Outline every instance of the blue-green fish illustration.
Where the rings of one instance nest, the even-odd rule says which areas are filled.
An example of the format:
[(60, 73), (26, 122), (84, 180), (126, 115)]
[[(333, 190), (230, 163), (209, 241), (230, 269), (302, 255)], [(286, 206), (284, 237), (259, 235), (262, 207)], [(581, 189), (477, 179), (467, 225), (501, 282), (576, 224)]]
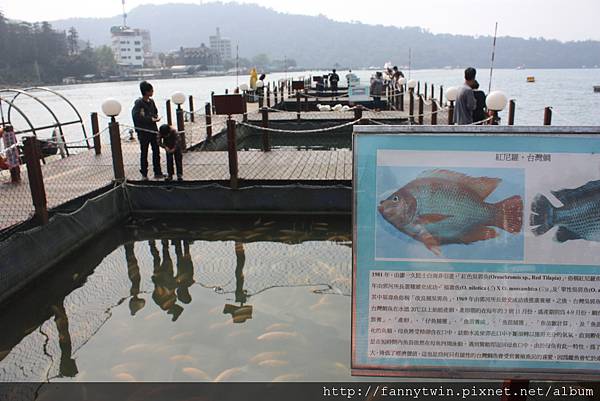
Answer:
[(449, 244), (466, 244), (493, 239), (499, 235), (493, 227), (498, 227), (510, 233), (518, 233), (522, 230), (523, 204), (521, 196), (516, 195), (495, 204), (486, 203), (485, 199), (501, 184), (501, 179), (484, 177), (471, 177), (461, 173), (437, 169), (423, 172), (415, 179), (381, 202), (378, 209), (384, 219), (402, 232), (421, 242), (431, 251), (437, 255), (441, 255), (440, 245)]
[(536, 195), (532, 204), (532, 213), (530, 219), (533, 233), (537, 236), (542, 235), (555, 226), (559, 227), (555, 237), (556, 241), (563, 243), (569, 240), (582, 239), (600, 242), (600, 181), (591, 181), (577, 189), (565, 189), (550, 192), (564, 205), (556, 208), (545, 196), (540, 194)]

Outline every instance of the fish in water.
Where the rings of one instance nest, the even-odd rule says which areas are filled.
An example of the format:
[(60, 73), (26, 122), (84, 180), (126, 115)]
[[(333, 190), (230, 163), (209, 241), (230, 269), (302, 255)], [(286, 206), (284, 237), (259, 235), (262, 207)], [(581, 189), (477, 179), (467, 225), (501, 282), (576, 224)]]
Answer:
[(381, 202), (378, 209), (384, 219), (405, 234), (424, 244), (430, 251), (439, 256), (441, 255), (440, 245), (449, 244), (466, 244), (493, 239), (499, 235), (494, 226), (513, 234), (521, 232), (523, 215), (523, 202), (521, 196), (516, 195), (494, 204), (485, 202), (486, 198), (502, 183), (500, 178), (472, 177), (453, 171), (437, 169), (423, 172), (416, 178)]
[(576, 189), (565, 189), (550, 192), (564, 205), (556, 208), (543, 194), (537, 194), (532, 203), (532, 213), (530, 217), (530, 221), (534, 235), (539, 236), (544, 234), (554, 226), (558, 227), (555, 237), (556, 242), (563, 243), (570, 240), (582, 239), (590, 241), (600, 242), (600, 180), (590, 182)]

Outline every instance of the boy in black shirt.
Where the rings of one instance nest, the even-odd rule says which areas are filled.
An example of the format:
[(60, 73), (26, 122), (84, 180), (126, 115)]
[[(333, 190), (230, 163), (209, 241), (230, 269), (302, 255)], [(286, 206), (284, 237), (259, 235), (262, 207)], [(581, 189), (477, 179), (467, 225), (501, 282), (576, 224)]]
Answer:
[(172, 180), (174, 172), (174, 167), (173, 162), (175, 158), (175, 162), (177, 173), (177, 179), (182, 182), (183, 178), (182, 153), (180, 134), (177, 131), (167, 124), (162, 124), (159, 130), (159, 142), (161, 147), (165, 148), (167, 159), (167, 167), (168, 177), (165, 179), (168, 181)]
[(136, 100), (132, 112), (132, 118), (137, 132), (141, 150), (140, 167), (140, 171), (143, 180), (147, 180), (148, 168), (148, 147), (151, 146), (152, 150), (152, 160), (155, 179), (159, 179), (164, 177), (161, 170), (160, 156), (160, 152), (157, 140), (157, 122), (160, 121), (157, 108), (154, 102), (151, 98), (154, 92), (151, 84), (145, 81), (140, 83), (140, 89), (142, 97)]

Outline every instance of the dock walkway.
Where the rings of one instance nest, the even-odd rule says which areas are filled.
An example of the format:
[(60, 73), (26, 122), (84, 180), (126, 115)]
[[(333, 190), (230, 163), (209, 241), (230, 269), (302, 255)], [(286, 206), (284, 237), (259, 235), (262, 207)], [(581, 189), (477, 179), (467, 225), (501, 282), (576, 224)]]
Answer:
[[(326, 150), (285, 150), (281, 149), (268, 152), (258, 150), (238, 151), (239, 179), (259, 181), (265, 180), (290, 181), (350, 181), (352, 177), (352, 154), (350, 149)], [(103, 144), (102, 155), (95, 155), (93, 150), (85, 151), (63, 159), (54, 160), (42, 166), (48, 208), (52, 209), (110, 184), (114, 176), (110, 148), (109, 144)], [(8, 171), (0, 171), (0, 231), (27, 220), (34, 213), (26, 169), (23, 165), (21, 176), (23, 181), (19, 184), (11, 184)], [(229, 179), (228, 155), (226, 151), (185, 152), (183, 162), (185, 179), (196, 181), (224, 181)], [(130, 141), (126, 139), (122, 142), (125, 176), (131, 180), (139, 180), (139, 149), (137, 141)], [(190, 147), (202, 142), (206, 137), (205, 116), (197, 115), (194, 123), (186, 122), (186, 137)], [(354, 120), (354, 112), (305, 112), (300, 116), (304, 120), (331, 120), (350, 121)], [(368, 121), (408, 119), (408, 113), (395, 111), (365, 111), (362, 117)], [(257, 125), (263, 119), (256, 104), (248, 104), (248, 124)], [(271, 111), (268, 119), (277, 120), (297, 120), (297, 112), (281, 112)], [(225, 129), (226, 121), (225, 116), (212, 116), (213, 136)], [(166, 172), (164, 152), (162, 154), (163, 172)], [(242, 121), (242, 116), (236, 116), (236, 121)]]

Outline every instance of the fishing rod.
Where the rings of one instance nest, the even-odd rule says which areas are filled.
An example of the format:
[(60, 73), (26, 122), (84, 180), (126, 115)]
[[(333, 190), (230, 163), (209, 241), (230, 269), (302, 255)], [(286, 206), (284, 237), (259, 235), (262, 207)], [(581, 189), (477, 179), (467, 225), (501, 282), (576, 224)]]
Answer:
[(240, 88), (239, 87), (239, 44), (236, 44), (236, 87)]
[(492, 92), (491, 91), (492, 83), (492, 78), (494, 65), (495, 57), (496, 44), (497, 36), (498, 22), (496, 22), (495, 26), (495, 30), (493, 44), (491, 60), (490, 73), (489, 84), (488, 93)]

